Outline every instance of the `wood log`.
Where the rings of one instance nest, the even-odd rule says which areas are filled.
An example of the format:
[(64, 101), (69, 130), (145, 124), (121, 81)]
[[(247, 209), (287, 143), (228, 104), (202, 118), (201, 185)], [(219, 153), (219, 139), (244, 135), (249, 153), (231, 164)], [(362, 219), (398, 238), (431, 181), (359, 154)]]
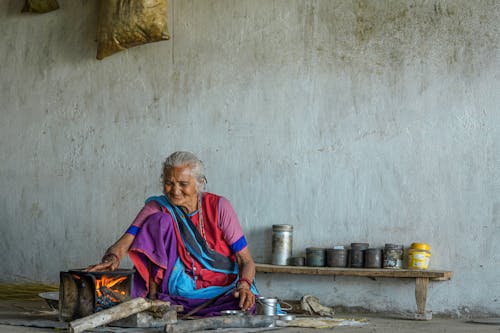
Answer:
[(70, 333), (79, 333), (89, 329), (104, 325), (117, 320), (125, 318), (129, 316), (149, 309), (154, 306), (159, 306), (169, 302), (164, 302), (155, 300), (155, 301), (143, 298), (136, 298), (131, 300), (93, 314), (70, 322), (68, 328)]
[(275, 318), (272, 316), (257, 315), (253, 316), (247, 315), (241, 316), (222, 316), (193, 320), (183, 320), (173, 324), (167, 324), (165, 327), (165, 333), (187, 333), (195, 331), (223, 328), (248, 328), (269, 327), (273, 327), (275, 324)]
[(99, 288), (99, 289), (103, 295), (110, 296), (116, 299), (121, 302), (124, 302), (130, 300), (130, 297), (121, 294), (112, 290), (105, 286), (103, 286)]
[(127, 328), (158, 328), (158, 332), (163, 329), (166, 324), (172, 324), (177, 322), (177, 314), (176, 309), (172, 308), (167, 311), (159, 318), (156, 314), (154, 315), (149, 312), (150, 310), (143, 311), (129, 316), (126, 318), (118, 320), (108, 324), (108, 326)]

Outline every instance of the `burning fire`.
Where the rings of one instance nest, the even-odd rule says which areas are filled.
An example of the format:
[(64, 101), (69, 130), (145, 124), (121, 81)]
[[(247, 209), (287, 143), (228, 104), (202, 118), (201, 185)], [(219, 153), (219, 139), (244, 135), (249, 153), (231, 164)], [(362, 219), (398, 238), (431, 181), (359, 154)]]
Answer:
[[(101, 297), (105, 294), (112, 294), (106, 296), (111, 296), (114, 298), (119, 298), (115, 296), (121, 295), (125, 296), (126, 295), (125, 291), (116, 288), (112, 288), (128, 278), (124, 276), (115, 278), (111, 278), (104, 276), (101, 277), (103, 278), (96, 280), (96, 296)], [(115, 300), (120, 302), (120, 299)]]
[(111, 307), (121, 303), (127, 299), (126, 292), (121, 289), (120, 288), (119, 284), (127, 279), (127, 276), (113, 277), (102, 276), (100, 279), (96, 279), (95, 283), (96, 295), (97, 296), (96, 303), (96, 311), (100, 311)]
[(123, 290), (123, 286), (119, 287), (119, 284), (128, 278), (126, 276), (111, 278), (103, 275), (100, 279), (96, 279), (96, 312), (104, 309), (109, 308), (123, 302), (127, 299), (127, 293)]
[(65, 321), (80, 318), (112, 307), (127, 301), (131, 299), (133, 270), (120, 270), (113, 272), (90, 272), (83, 270), (71, 270), (68, 272), (60, 272), (61, 279), (60, 292), (60, 319)]

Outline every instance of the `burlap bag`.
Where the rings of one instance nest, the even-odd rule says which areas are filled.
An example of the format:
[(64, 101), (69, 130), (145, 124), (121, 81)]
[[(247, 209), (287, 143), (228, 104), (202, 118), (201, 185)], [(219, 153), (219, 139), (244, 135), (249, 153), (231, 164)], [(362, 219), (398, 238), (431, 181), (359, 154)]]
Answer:
[(99, 15), (99, 20), (97, 32), (97, 37), (98, 45), (96, 58), (100, 60), (115, 53), (137, 45), (164, 40), (170, 39), (167, 23), (167, 0), (100, 0)]
[(23, 9), (22, 7), (22, 12), (39, 13), (44, 13), (52, 11), (58, 9), (59, 7), (57, 0), (25, 0), (25, 3)]

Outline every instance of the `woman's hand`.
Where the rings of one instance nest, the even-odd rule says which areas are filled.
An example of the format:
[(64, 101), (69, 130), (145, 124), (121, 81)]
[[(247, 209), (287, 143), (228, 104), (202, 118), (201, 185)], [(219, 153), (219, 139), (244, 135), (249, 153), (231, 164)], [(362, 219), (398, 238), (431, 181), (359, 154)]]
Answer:
[(250, 309), (255, 303), (255, 296), (246, 283), (242, 283), (244, 284), (238, 284), (238, 285), (233, 294), (235, 298), (239, 298), (240, 299), (239, 303), (239, 307), (244, 311), (246, 311)]
[(108, 253), (102, 258), (102, 262), (101, 263), (88, 266), (84, 271), (90, 272), (101, 271), (113, 271), (117, 269), (119, 267), (120, 261), (118, 256), (114, 254), (110, 253)]
[(250, 285), (254, 279), (255, 275), (255, 265), (252, 257), (249, 251), (248, 247), (247, 247), (236, 253), (236, 258), (239, 270), (239, 274), (241, 279), (237, 285), (236, 289), (233, 294), (235, 297), (240, 299), (239, 305), (241, 309), (245, 311), (250, 309), (255, 303), (255, 296), (250, 289)]

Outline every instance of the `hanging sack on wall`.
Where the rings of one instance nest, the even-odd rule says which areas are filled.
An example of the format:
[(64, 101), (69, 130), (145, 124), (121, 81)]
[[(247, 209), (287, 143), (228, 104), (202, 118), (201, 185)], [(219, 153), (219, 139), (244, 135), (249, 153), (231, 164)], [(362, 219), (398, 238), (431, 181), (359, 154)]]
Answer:
[(44, 13), (52, 11), (58, 9), (59, 7), (57, 0), (25, 0), (25, 3), (23, 9), (22, 7), (22, 12), (40, 13)]
[(100, 0), (99, 19), (97, 34), (98, 45), (96, 58), (100, 60), (115, 53), (137, 45), (169, 39), (167, 20), (167, 0)]

